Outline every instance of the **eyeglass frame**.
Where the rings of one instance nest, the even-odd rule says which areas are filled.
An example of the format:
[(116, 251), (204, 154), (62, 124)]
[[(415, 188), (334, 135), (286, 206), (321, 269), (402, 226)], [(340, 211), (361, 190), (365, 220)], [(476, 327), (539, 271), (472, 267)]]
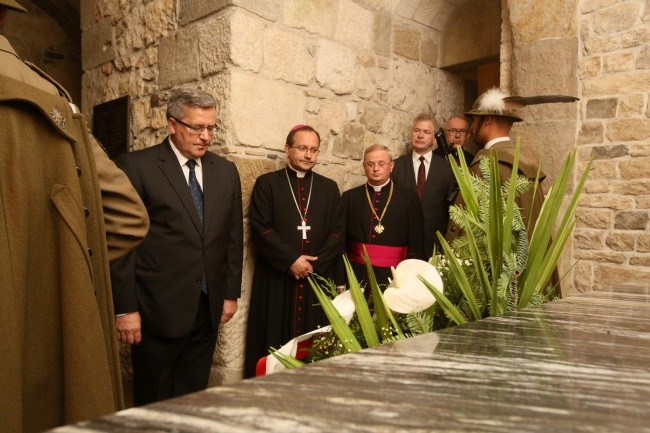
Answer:
[(297, 146), (291, 145), (293, 146), (288, 146), (295, 149), (300, 152), (305, 154), (310, 153), (313, 155), (318, 155), (320, 151), (320, 148), (311, 148), (304, 146)]
[(361, 164), (365, 167), (372, 169), (376, 167), (382, 169), (388, 166), (390, 166), (393, 161), (388, 161), (390, 162), (383, 161), (375, 162), (367, 161), (369, 162), (364, 162)]
[(444, 130), (446, 133), (453, 134), (453, 136), (459, 135), (457, 136), (467, 135), (471, 134), (471, 131), (467, 129), (463, 129), (449, 128), (451, 129), (446, 129)]
[(213, 135), (219, 130), (218, 125), (215, 124), (206, 126), (202, 125), (203, 126), (196, 126), (190, 125), (177, 118), (172, 116), (170, 118), (189, 129), (193, 133), (199, 135), (205, 130), (209, 135)]

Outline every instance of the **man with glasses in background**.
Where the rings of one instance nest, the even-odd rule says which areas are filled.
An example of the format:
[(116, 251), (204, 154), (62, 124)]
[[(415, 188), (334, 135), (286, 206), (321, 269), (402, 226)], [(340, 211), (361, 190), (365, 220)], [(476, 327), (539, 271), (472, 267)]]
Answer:
[(364, 153), (363, 166), (367, 179), (367, 183), (343, 193), (342, 198), (346, 228), (346, 236), (347, 254), (357, 277), (361, 281), (368, 282), (364, 258), (364, 247), (367, 252), (379, 285), (387, 285), (391, 272), (390, 266), (395, 266), (404, 259), (425, 259), (424, 232), (422, 208), (416, 194), (391, 180), (391, 173), (395, 165), (389, 150), (386, 146), (376, 144), (367, 148)]
[(434, 245), (440, 247), (435, 232), (445, 233), (448, 222), (448, 211), (450, 203), (455, 194), (456, 188), (455, 180), (448, 161), (434, 151), (435, 141), (434, 119), (428, 114), (420, 114), (413, 121), (411, 132), (411, 144), (412, 150), (395, 161), (395, 167), (392, 173), (392, 178), (397, 184), (407, 188), (418, 195), (421, 203), (424, 221), (424, 252), (427, 259), (432, 255)]
[[(468, 166), (471, 163), (474, 155), (467, 150), (468, 145), (469, 146), (471, 134), (469, 130), (469, 122), (464, 116), (453, 116), (445, 122), (444, 130), (447, 143), (451, 146), (452, 152), (451, 152), (458, 164), (459, 162), (459, 154), (462, 153)], [(440, 148), (436, 149), (436, 153), (440, 154)]]
[(211, 95), (200, 89), (182, 88), (173, 92), (168, 103), (167, 112), (169, 136), (156, 146), (123, 155), (117, 163), (125, 171), (146, 205), (151, 221), (149, 233), (140, 246), (131, 254), (111, 266), (117, 330), (120, 341), (132, 345), (134, 404), (141, 405), (201, 390), (207, 387), (219, 326), (229, 321), (236, 311), (241, 289), (243, 250), (243, 222), (240, 177), (234, 164), (208, 151), (216, 129), (217, 103)]
[(254, 185), (250, 207), (251, 236), (257, 251), (250, 303), (245, 358), (245, 377), (255, 376), (258, 361), (269, 353), (269, 347), (278, 348), (297, 336), (329, 324), (306, 278), (313, 272), (324, 277), (333, 278), (337, 261), (341, 261), (344, 231), (338, 185), (334, 181), (312, 171), (316, 164), (320, 150), (320, 135), (309, 125), (297, 125), (288, 133), (284, 149), (287, 156), (287, 167), (260, 176)]

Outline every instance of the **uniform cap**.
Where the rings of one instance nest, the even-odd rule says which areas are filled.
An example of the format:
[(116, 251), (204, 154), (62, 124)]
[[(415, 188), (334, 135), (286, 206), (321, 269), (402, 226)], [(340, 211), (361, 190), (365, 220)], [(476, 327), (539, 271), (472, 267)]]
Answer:
[(24, 7), (20, 5), (17, 1), (13, 0), (0, 0), (0, 6), (4, 6), (10, 9), (20, 12), (26, 13), (27, 11)]
[(468, 116), (497, 116), (509, 118), (516, 122), (524, 120), (517, 113), (516, 108), (522, 107), (523, 105), (517, 102), (506, 93), (500, 89), (496, 88), (492, 88), (480, 95), (473, 105), (470, 111), (464, 113)]

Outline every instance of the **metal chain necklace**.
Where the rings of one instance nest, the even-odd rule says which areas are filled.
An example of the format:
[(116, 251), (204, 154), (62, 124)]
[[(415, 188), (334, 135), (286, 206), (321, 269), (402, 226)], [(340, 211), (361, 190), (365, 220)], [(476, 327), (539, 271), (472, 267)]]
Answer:
[(293, 199), (300, 216), (301, 221), (301, 225), (297, 226), (297, 230), (302, 232), (302, 238), (303, 240), (307, 239), (307, 231), (311, 230), (311, 226), (306, 225), (306, 217), (311, 199), (314, 180), (313, 175), (310, 184), (309, 195), (305, 209), (304, 216), (299, 205), (292, 187), (288, 173), (288, 169), (289, 168), (285, 169), (285, 173)]
[(372, 213), (379, 223), (374, 226), (374, 231), (379, 234), (383, 233), (385, 229), (381, 222), (387, 210), (391, 200), (393, 193), (393, 183), (391, 179), (390, 184), (390, 190), (388, 199), (386, 204), (380, 216), (376, 213), (367, 187), (365, 189), (366, 195), (370, 209)]

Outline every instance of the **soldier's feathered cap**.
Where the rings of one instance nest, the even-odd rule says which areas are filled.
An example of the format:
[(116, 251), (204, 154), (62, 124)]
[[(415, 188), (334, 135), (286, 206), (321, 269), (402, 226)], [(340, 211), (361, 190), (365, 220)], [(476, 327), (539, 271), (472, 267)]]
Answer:
[(13, 10), (25, 13), (28, 11), (16, 1), (14, 0), (0, 0), (0, 5), (8, 8)]
[(465, 115), (470, 116), (497, 116), (511, 118), (515, 123), (523, 120), (516, 111), (520, 108), (528, 105), (532, 105), (549, 103), (574, 102), (580, 99), (572, 96), (554, 95), (547, 95), (527, 97), (515, 96), (510, 96), (502, 90), (497, 88), (492, 88), (480, 95), (473, 105), (470, 111), (466, 112)]

